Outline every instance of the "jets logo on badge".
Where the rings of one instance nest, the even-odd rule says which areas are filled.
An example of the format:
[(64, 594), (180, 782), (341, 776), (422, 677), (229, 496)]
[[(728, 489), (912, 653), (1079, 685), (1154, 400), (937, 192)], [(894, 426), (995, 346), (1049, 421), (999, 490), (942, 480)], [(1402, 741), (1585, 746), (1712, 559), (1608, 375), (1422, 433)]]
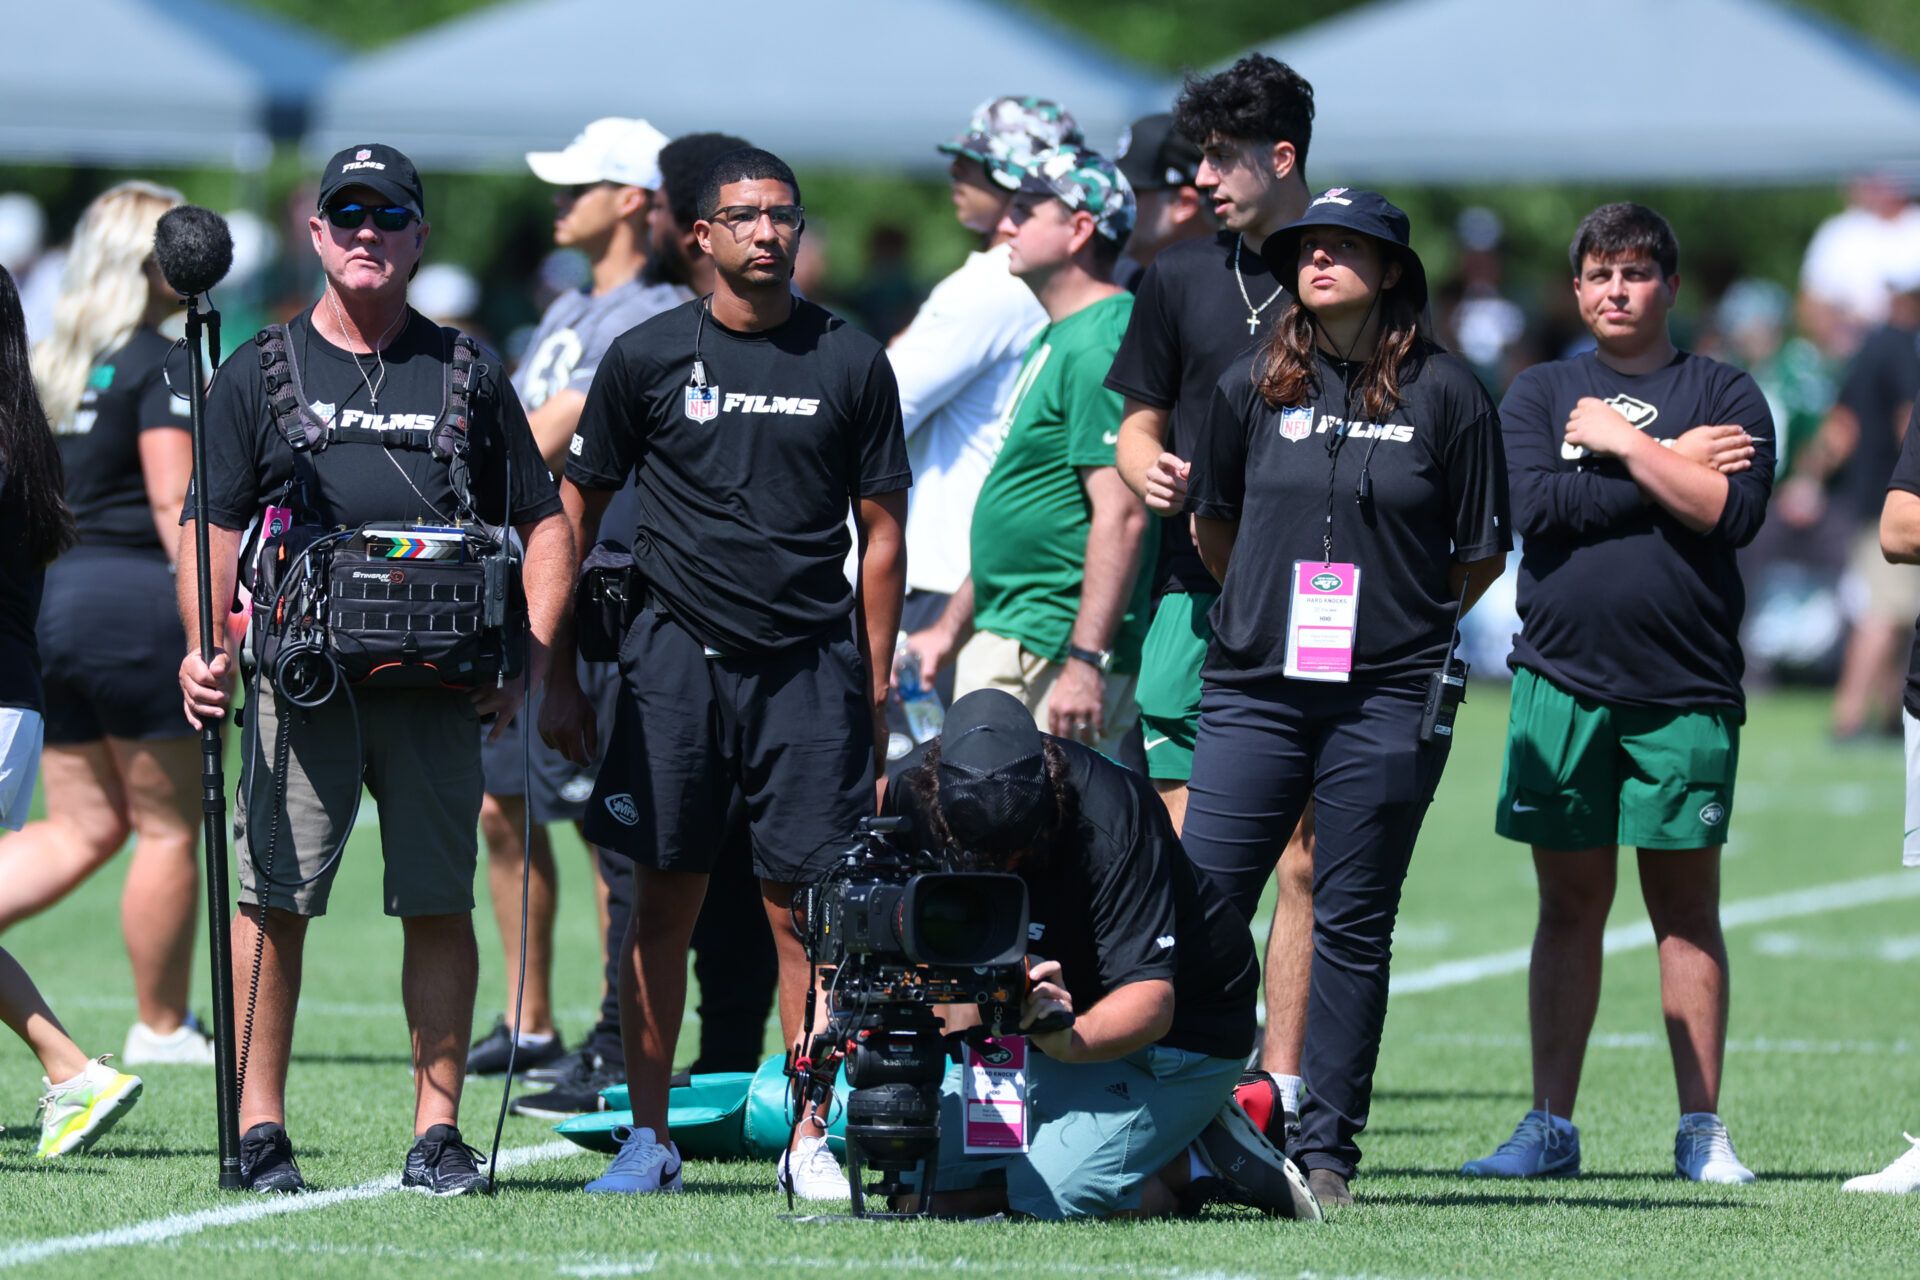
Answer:
[(1286, 409), (1282, 411), (1279, 427), (1279, 435), (1290, 442), (1297, 442), (1305, 439), (1312, 433), (1314, 412), (1311, 406)]
[(689, 386), (684, 389), (685, 398), (684, 409), (687, 419), (697, 422), (706, 422), (714, 420), (720, 412), (720, 400), (717, 386)]
[(1329, 592), (1337, 590), (1342, 586), (1342, 580), (1339, 576), (1329, 572), (1322, 572), (1310, 578), (1310, 585), (1315, 589), (1322, 592)]
[(991, 1066), (1003, 1066), (1012, 1060), (1013, 1054), (1011, 1050), (997, 1042), (993, 1042), (984, 1046), (978, 1051), (982, 1061)]

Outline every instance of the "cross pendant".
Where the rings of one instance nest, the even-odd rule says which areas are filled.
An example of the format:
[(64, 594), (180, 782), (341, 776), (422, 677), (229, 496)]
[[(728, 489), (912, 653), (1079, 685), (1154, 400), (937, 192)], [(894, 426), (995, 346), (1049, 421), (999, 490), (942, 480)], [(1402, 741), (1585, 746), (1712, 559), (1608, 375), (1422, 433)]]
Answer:
[(1248, 319), (1247, 324), (1250, 336), (1257, 332), (1258, 318), (1257, 313), (1250, 313)]

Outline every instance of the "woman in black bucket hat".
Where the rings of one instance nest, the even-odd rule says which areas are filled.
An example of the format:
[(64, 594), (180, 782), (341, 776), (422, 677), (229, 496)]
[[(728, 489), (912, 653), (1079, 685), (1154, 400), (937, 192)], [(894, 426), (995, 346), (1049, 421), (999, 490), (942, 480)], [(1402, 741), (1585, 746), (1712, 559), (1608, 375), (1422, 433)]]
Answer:
[(1375, 193), (1333, 187), (1263, 245), (1262, 256), (1298, 298), (1274, 325), (1267, 343), (1223, 375), (1190, 479), (1198, 547), (1223, 589), (1211, 616), (1216, 633), (1202, 674), (1205, 684), (1184, 842), (1193, 862), (1250, 917), (1300, 809), (1312, 798), (1318, 818), (1314, 892), (1314, 951), (1303, 1067), (1307, 1093), (1296, 1156), (1324, 1204), (1349, 1201), (1385, 1013), (1392, 928), (1412, 848), (1448, 755), (1451, 706), (1429, 725), (1428, 694), (1445, 689), (1458, 617), (1499, 574), (1510, 545), (1506, 475), (1496, 408), (1467, 365), (1432, 342), (1421, 321), (1428, 285), (1403, 212)]

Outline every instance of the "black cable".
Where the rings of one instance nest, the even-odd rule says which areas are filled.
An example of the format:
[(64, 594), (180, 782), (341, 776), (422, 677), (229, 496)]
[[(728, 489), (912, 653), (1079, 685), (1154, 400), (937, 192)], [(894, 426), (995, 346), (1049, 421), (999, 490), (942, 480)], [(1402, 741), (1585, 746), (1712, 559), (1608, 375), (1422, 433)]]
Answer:
[[(535, 729), (531, 719), (531, 655), (523, 660), (521, 676), (524, 695), (520, 715), (526, 718), (521, 727), (523, 776), (523, 849), (517, 979), (508, 1059), (500, 1104), (488, 1161), (488, 1187), (490, 1193), (497, 1184), (497, 1162), (505, 1120), (508, 1113), (520, 1039), (526, 976), (526, 964), (529, 915), (533, 789), (531, 777), (531, 736)], [(508, 546), (513, 510), (512, 477), (512, 454), (510, 448), (505, 455), (503, 518), (498, 539), (504, 553)], [(486, 366), (477, 364), (469, 382), (470, 395)]]

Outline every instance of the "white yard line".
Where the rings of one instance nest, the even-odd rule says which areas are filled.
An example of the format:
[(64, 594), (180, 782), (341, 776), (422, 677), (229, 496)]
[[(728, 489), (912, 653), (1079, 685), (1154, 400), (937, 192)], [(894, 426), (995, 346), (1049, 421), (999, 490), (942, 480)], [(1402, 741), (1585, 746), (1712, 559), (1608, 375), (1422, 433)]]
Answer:
[[(1741, 1056), (1829, 1056), (1867, 1060), (1910, 1055), (1920, 1051), (1920, 1044), (1908, 1040), (1814, 1039), (1761, 1036), (1728, 1040), (1727, 1054)], [(1525, 1033), (1432, 1032), (1412, 1034), (1405, 1038), (1413, 1044), (1471, 1049), (1499, 1049), (1526, 1050), (1531, 1042)], [(1629, 1033), (1596, 1033), (1587, 1040), (1589, 1049), (1668, 1052), (1668, 1041), (1664, 1034), (1647, 1032)]]
[[(90, 1233), (25, 1242), (0, 1247), (0, 1271), (103, 1249), (156, 1245), (214, 1229), (282, 1215), (315, 1211), (339, 1204), (375, 1198), (400, 1190), (400, 1175), (392, 1174), (353, 1186), (297, 1196), (250, 1197), (244, 1201), (211, 1209), (170, 1215), (124, 1226)], [(570, 1142), (556, 1141), (533, 1146), (507, 1149), (501, 1152), (497, 1166), (504, 1170), (581, 1153), (582, 1148)]]
[[(1722, 904), (1721, 925), (1729, 929), (1920, 897), (1920, 873), (1908, 871), (1818, 886)], [(1526, 972), (1530, 963), (1530, 946), (1437, 964), (1393, 976), (1390, 991), (1395, 997), (1465, 985), (1498, 976)], [(1651, 948), (1655, 942), (1651, 925), (1644, 922), (1608, 929), (1602, 942), (1606, 955)]]

